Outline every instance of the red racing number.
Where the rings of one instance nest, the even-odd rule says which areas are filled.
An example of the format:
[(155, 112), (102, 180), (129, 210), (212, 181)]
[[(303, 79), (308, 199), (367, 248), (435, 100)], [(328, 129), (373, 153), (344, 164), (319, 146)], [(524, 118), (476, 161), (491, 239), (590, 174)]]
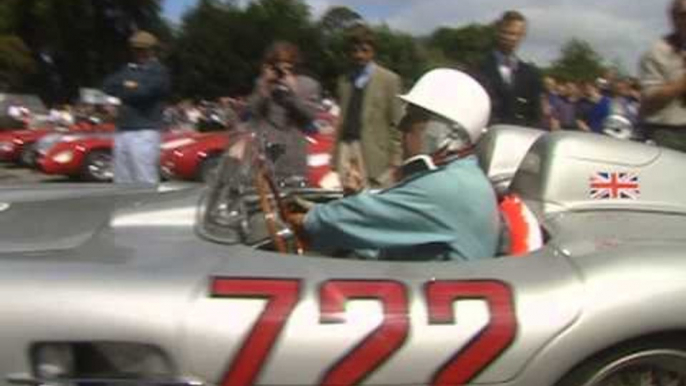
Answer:
[(253, 385), (256, 377), (259, 373), (285, 323), (298, 301), (300, 284), (299, 280), (251, 279), (214, 278), (211, 285), (211, 297), (247, 298), (268, 299), (266, 307), (258, 319), (223, 378), (222, 386), (230, 386)]
[[(363, 281), (334, 280), (326, 282), (320, 287), (320, 324), (346, 323), (345, 309), (346, 301), (368, 299), (380, 301), (383, 308), (383, 321), (356, 346), (326, 371), (321, 379), (321, 384), (338, 386), (358, 384), (384, 364), (391, 356), (401, 348), (409, 333), (409, 303), (406, 287), (401, 283), (387, 280)], [(460, 323), (454, 316), (454, 303), (461, 300), (478, 299), (486, 302), (489, 313), (489, 321), (467, 345), (442, 364), (432, 377), (432, 385), (462, 385), (470, 382), (502, 354), (514, 341), (517, 325), (511, 288), (504, 282), (484, 280), (480, 281), (433, 281), (426, 284), (425, 293), (430, 325)], [(300, 294), (300, 280), (214, 278), (211, 283), (211, 296), (219, 298), (250, 298), (267, 299), (267, 304), (223, 377), (222, 386), (253, 385), (287, 320), (297, 304)]]
[(454, 302), (460, 300), (475, 299), (486, 300), (490, 317), (488, 324), (467, 345), (440, 368), (433, 378), (432, 385), (462, 385), (468, 383), (496, 359), (510, 346), (515, 337), (517, 325), (514, 312), (513, 302), (510, 287), (501, 282), (493, 281), (438, 281), (428, 283), (425, 289), (428, 302), (429, 318), (429, 324), (455, 324), (453, 306)]
[(328, 370), (321, 381), (321, 385), (352, 385), (359, 384), (366, 376), (371, 374), (402, 346), (407, 337), (409, 328), (408, 311), (408, 300), (405, 287), (401, 283), (389, 281), (330, 281), (321, 286), (320, 295), (321, 312), (320, 323), (345, 323), (345, 306), (347, 301), (353, 299), (373, 299), (381, 301), (383, 308), (384, 321), (373, 331), (354, 349), (347, 354)]

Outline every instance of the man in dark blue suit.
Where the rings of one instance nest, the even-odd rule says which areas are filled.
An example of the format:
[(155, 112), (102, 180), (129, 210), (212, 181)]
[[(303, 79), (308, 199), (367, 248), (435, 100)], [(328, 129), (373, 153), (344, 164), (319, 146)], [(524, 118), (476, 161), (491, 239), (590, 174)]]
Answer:
[(477, 77), (489, 94), (493, 103), (492, 107), (491, 123), (501, 123), (540, 127), (542, 123), (542, 113), (541, 106), (543, 90), (540, 72), (534, 65), (522, 61), (516, 54), (516, 50), (526, 35), (527, 25), (526, 18), (520, 13), (516, 11), (506, 11), (497, 23), (497, 32), (496, 47), (485, 59), (480, 65), (476, 72)]

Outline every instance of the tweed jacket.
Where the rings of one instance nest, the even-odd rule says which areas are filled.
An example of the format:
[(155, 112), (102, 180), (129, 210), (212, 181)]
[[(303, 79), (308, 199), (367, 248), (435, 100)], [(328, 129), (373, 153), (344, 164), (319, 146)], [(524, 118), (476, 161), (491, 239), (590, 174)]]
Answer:
[[(393, 72), (377, 64), (373, 64), (373, 71), (370, 79), (365, 88), (361, 112), (361, 136), (360, 140), (365, 164), (369, 178), (375, 179), (383, 174), (390, 167), (399, 165), (402, 160), (401, 141), (401, 135), (397, 128), (397, 124), (402, 116), (402, 103), (398, 97), (402, 90), (402, 83), (400, 77)], [(340, 137), (349, 106), (354, 87), (350, 76), (344, 76), (339, 79), (338, 86), (338, 94), (341, 108), (337, 144), (341, 141)], [(336, 165), (338, 154), (337, 145), (334, 155), (334, 165)]]

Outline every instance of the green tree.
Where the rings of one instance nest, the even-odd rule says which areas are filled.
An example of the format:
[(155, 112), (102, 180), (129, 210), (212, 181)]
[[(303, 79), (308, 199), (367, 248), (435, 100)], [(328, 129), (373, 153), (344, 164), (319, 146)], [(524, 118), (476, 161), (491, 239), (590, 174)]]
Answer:
[(402, 78), (405, 86), (412, 84), (421, 74), (427, 70), (428, 61), (427, 61), (425, 51), (421, 49), (416, 39), (408, 34), (392, 30), (387, 26), (383, 25), (375, 29), (377, 44), (377, 51), (376, 60), (399, 74)]
[(11, 35), (0, 35), (0, 92), (5, 91), (11, 91), (20, 89), (26, 81), (27, 76), (31, 75), (36, 71), (36, 66), (28, 48), (19, 37)]
[(313, 56), (311, 60), (312, 68), (319, 76), (324, 88), (332, 92), (336, 90), (336, 85), (338, 76), (348, 71), (346, 39), (346, 35), (351, 26), (364, 23), (364, 19), (358, 13), (351, 9), (343, 6), (338, 6), (328, 9), (314, 27), (320, 31), (318, 45), (318, 54)]
[(10, 34), (15, 32), (16, 30), (18, 18), (18, 12), (20, 8), (18, 6), (21, 0), (3, 0), (0, 4), (0, 34)]
[(602, 56), (597, 53), (588, 42), (579, 39), (573, 38), (562, 47), (560, 57), (554, 61), (552, 65), (547, 72), (557, 78), (562, 79), (579, 81), (580, 80), (592, 80), (601, 75), (604, 69)]
[(261, 49), (253, 45), (252, 35), (259, 34), (258, 29), (247, 21), (241, 9), (230, 4), (221, 4), (215, 1), (202, 0), (197, 7), (184, 16), (180, 33), (170, 57), (176, 93), (180, 96), (199, 98), (211, 98), (238, 93), (246, 93), (251, 87), (251, 79), (254, 75)]
[(364, 21), (361, 15), (355, 11), (345, 6), (335, 6), (328, 9), (322, 17), (319, 23), (319, 25), (323, 33), (328, 35), (344, 33), (347, 29), (357, 24), (365, 22)]
[(435, 50), (434, 57), (443, 60), (447, 60), (450, 64), (472, 68), (482, 61), (484, 57), (492, 48), (496, 33), (496, 29), (494, 25), (471, 24), (464, 27), (456, 28), (449, 28), (445, 27), (435, 30), (428, 39), (428, 45), (431, 49)]
[(197, 7), (184, 16), (181, 27), (171, 59), (176, 87), (177, 95), (199, 98), (212, 98), (228, 95), (245, 94), (251, 91), (254, 80), (258, 75), (263, 54), (267, 47), (276, 40), (288, 40), (303, 48), (306, 63), (319, 63), (321, 55), (321, 40), (318, 33), (310, 19), (309, 7), (301, 0), (262, 0), (254, 2), (244, 9), (232, 2), (222, 2), (215, 0), (201, 0)]
[(0, 8), (0, 28), (7, 28), (10, 34), (19, 36), (37, 62), (37, 75), (30, 86), (36, 91), (52, 91), (43, 94), (45, 99), (59, 98), (65, 100), (75, 96), (79, 87), (99, 85), (103, 77), (127, 59), (128, 49), (126, 42), (129, 35), (136, 29), (147, 29), (162, 37), (170, 36), (170, 32), (161, 17), (161, 0), (4, 0)]
[(0, 92), (8, 91), (21, 90), (28, 79), (36, 71), (36, 64), (31, 55), (31, 51), (24, 42), (17, 34), (20, 12), (20, 0), (4, 0), (0, 5)]
[(245, 13), (248, 22), (252, 24), (260, 32), (251, 39), (254, 46), (262, 51), (275, 40), (288, 40), (302, 47), (309, 47), (309, 44), (313, 43), (311, 16), (309, 7), (303, 0), (259, 0), (250, 3)]

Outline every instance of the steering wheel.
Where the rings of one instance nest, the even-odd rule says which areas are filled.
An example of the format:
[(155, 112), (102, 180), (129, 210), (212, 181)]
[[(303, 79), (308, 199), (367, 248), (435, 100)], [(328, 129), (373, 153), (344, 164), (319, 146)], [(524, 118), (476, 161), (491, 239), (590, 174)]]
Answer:
[[(268, 173), (265, 166), (261, 164), (255, 176), (255, 184), (259, 197), (259, 204), (264, 216), (267, 229), (271, 239), (277, 251), (283, 253), (293, 252), (299, 255), (303, 254), (306, 248), (305, 238), (299, 228), (295, 226), (291, 222), (291, 215), (290, 211), (281, 198), (275, 183)], [(293, 251), (289, 251), (289, 244), (286, 239), (287, 234), (293, 235)]]

